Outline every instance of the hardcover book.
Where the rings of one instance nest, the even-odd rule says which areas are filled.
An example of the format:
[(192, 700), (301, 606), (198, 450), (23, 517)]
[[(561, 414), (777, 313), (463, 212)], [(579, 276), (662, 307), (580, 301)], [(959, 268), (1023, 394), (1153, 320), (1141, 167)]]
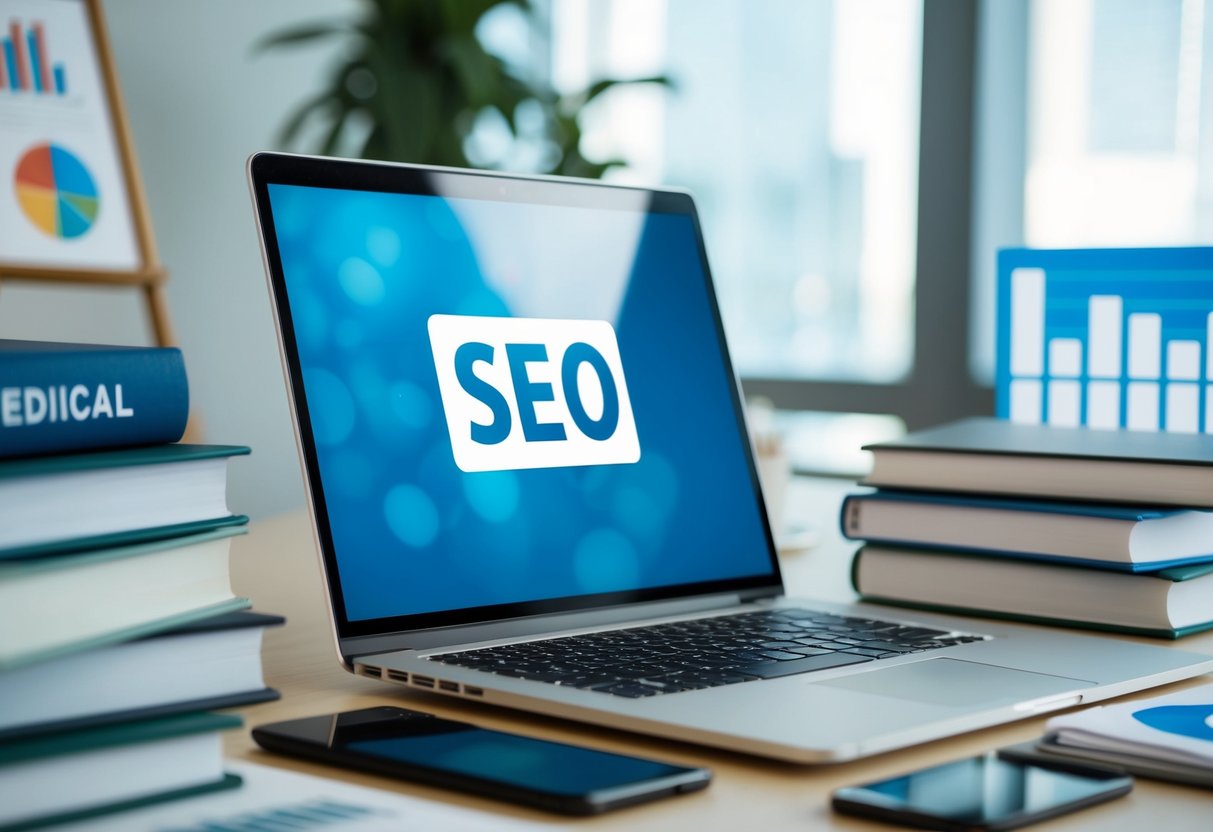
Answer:
[(249, 453), (248, 447), (172, 444), (166, 445), (16, 459), (0, 460), (0, 561), (163, 538), (219, 526), (241, 525), (247, 518), (232, 516), (226, 503), (227, 459)]
[(239, 786), (239, 778), (224, 774), (220, 732), (240, 727), (239, 717), (206, 713), (194, 713), (0, 744), (0, 809), (0, 829), (25, 830), (195, 795), (208, 791)]
[(0, 339), (0, 458), (109, 447), (158, 444), (176, 441), (182, 437), (188, 417), (189, 397), (184, 361), (180, 349), (111, 346), (8, 340)]
[(229, 554), (231, 536), (243, 533), (244, 528), (226, 528), (175, 539), (62, 556), (0, 562), (0, 671), (152, 633), (213, 615), (249, 607), (248, 600), (233, 596), (230, 583)]
[(852, 586), (867, 601), (963, 614), (1173, 638), (1213, 628), (1213, 563), (1195, 564), (1141, 574), (1129, 574), (1005, 558), (867, 544), (856, 553), (852, 566)]
[(0, 675), (0, 743), (27, 737), (175, 714), (242, 706), (279, 698), (277, 692), (265, 686), (260, 658), (264, 629), (285, 623), (279, 616), (242, 611), (207, 618), (154, 635), (73, 654), (54, 660), (11, 670)]
[(1213, 508), (1213, 435), (1059, 427), (1017, 424), (993, 418), (970, 418), (932, 429), (916, 432), (897, 440), (866, 446), (874, 455), (873, 470), (862, 484), (885, 488), (973, 493), (1140, 504)]
[(844, 537), (916, 547), (934, 547), (1127, 571), (1152, 571), (1188, 563), (1213, 561), (1213, 511), (1055, 501), (992, 498), (970, 495), (881, 490), (866, 494), (851, 494), (844, 500), (840, 518)]

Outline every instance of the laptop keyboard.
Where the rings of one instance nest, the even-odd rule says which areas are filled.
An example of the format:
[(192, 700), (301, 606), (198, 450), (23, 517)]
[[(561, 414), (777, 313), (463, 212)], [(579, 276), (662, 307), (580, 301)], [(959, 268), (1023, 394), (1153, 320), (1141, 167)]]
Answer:
[(761, 611), (491, 647), (428, 657), (432, 661), (519, 678), (634, 698), (721, 686), (755, 680), (774, 678), (861, 663), (989, 639), (985, 636), (905, 625), (887, 621), (836, 615), (804, 609)]

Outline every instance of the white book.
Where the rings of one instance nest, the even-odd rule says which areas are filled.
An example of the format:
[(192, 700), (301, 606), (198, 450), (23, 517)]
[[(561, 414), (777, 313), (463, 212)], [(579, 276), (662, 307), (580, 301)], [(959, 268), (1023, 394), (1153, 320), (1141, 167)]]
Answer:
[(248, 607), (248, 602), (232, 595), (229, 566), (230, 538), (244, 530), (227, 528), (170, 540), (69, 555), (0, 562), (0, 671), (165, 629), (219, 612)]
[(183, 712), (235, 707), (277, 698), (277, 692), (265, 687), (260, 656), (265, 627), (283, 623), (280, 617), (250, 612), (238, 612), (211, 618), (150, 637), (102, 647), (0, 673), (0, 744), (22, 737)]
[(224, 774), (221, 732), (241, 726), (239, 718), (205, 713), (195, 713), (30, 739), (0, 745), (0, 828), (40, 825), (114, 811), (137, 804), (174, 799), (204, 791), (232, 787), (239, 781)]

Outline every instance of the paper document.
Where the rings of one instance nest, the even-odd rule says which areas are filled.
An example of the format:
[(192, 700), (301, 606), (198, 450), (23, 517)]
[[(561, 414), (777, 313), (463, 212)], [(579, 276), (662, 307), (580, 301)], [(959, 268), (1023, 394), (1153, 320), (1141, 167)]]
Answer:
[(1055, 735), (1058, 745), (1160, 760), (1197, 768), (1213, 770), (1213, 685), (1204, 685), (1174, 694), (1130, 703), (1100, 706), (1076, 713), (1054, 717), (1048, 721), (1046, 731)]
[(227, 770), (244, 778), (241, 788), (103, 817), (83, 823), (55, 828), (64, 832), (260, 832), (380, 832), (431, 829), (446, 832), (481, 832), (545, 827), (549, 824), (523, 822), (502, 816), (382, 790), (362, 787), (276, 768), (243, 762), (228, 762)]

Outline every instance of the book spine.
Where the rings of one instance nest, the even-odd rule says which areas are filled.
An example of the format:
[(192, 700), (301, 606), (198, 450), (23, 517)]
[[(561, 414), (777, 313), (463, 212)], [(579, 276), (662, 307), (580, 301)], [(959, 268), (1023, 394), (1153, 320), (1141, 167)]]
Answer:
[(858, 540), (857, 534), (859, 521), (858, 515), (859, 511), (859, 496), (852, 494), (845, 497), (841, 505), (839, 517), (839, 526), (842, 536), (849, 540)]
[(10, 353), (0, 354), (0, 458), (114, 447), (170, 443), (182, 438), (189, 409), (188, 386), (182, 353), (174, 348), (106, 350), (84, 349), (77, 351)]

